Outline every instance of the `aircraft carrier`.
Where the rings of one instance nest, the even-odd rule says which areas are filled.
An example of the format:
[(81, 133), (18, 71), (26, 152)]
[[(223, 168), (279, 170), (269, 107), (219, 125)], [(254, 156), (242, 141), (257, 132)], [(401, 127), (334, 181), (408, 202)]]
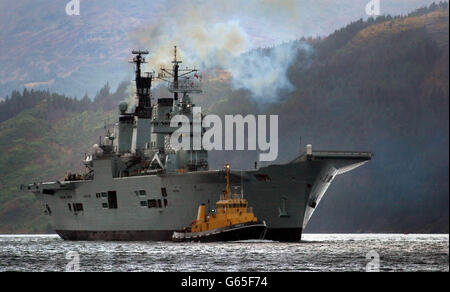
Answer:
[[(176, 54), (176, 48), (170, 69), (162, 68), (158, 74), (140, 71), (148, 51), (132, 51), (135, 70), (136, 104), (119, 103), (119, 120), (94, 147), (92, 153), (86, 155), (83, 161), (87, 171), (83, 174), (69, 173), (64, 179), (47, 182), (38, 182), (22, 185), (21, 189), (35, 193), (54, 230), (65, 240), (170, 240), (174, 231), (183, 228), (195, 218), (198, 206), (204, 202), (209, 208), (214, 209), (210, 202), (217, 202), (217, 196), (225, 187), (224, 170), (209, 170), (208, 152), (204, 150), (174, 150), (171, 146), (169, 137), (176, 129), (169, 126), (172, 116), (180, 114), (188, 116), (192, 124), (193, 119), (191, 95), (201, 93), (201, 75), (196, 69), (182, 68)], [(372, 158), (371, 152), (345, 151), (317, 151), (307, 144), (304, 152), (289, 163), (271, 165), (248, 170), (232, 171), (230, 176), (231, 184), (237, 186), (245, 185), (246, 198), (253, 207), (254, 214), (267, 223), (266, 239), (278, 241), (299, 241), (304, 229), (329, 186), (337, 176), (362, 165)], [(171, 98), (153, 98), (151, 89), (154, 78), (167, 82)]]

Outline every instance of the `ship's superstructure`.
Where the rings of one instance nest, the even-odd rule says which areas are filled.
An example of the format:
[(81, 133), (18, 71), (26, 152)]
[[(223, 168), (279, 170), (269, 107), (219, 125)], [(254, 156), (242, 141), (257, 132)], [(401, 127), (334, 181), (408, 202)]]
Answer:
[[(188, 117), (192, 128), (196, 125), (196, 121), (193, 117), (193, 110), (194, 105), (191, 101), (190, 94), (195, 93), (201, 93), (201, 80), (198, 70), (187, 68), (180, 68), (181, 61), (177, 59), (177, 52), (175, 46), (173, 65), (170, 70), (162, 68), (160, 73), (156, 76), (149, 72), (141, 73), (141, 66), (146, 62), (144, 57), (149, 51), (133, 51), (134, 57), (132, 62), (136, 65), (135, 75), (136, 97), (136, 105), (131, 109), (126, 101), (119, 104), (119, 121), (115, 126), (113, 132), (108, 132), (104, 140), (100, 145), (96, 155), (112, 155), (114, 160), (113, 177), (124, 177), (146, 173), (154, 173), (159, 171), (170, 172), (208, 170), (208, 159), (207, 152), (203, 150), (182, 150), (175, 151), (170, 145), (170, 135), (179, 127), (171, 127), (170, 122), (173, 116), (182, 115)], [(174, 96), (169, 98), (159, 98), (152, 104), (151, 84), (154, 78), (167, 81), (169, 90)], [(93, 167), (93, 157), (89, 156), (86, 162), (86, 166)], [(193, 145), (191, 132), (187, 132), (182, 135), (191, 135), (191, 145)], [(200, 131), (200, 135), (204, 132)]]
[[(181, 68), (175, 47), (171, 69), (162, 68), (158, 74), (142, 72), (142, 65), (146, 63), (145, 57), (149, 51), (133, 51), (135, 68), (136, 104), (121, 102), (119, 106), (119, 119), (113, 130), (108, 130), (104, 138), (84, 160), (87, 171), (83, 174), (69, 174), (62, 180), (21, 185), (21, 188), (33, 192), (42, 203), (44, 212), (48, 215), (53, 228), (63, 239), (74, 240), (170, 240), (173, 232), (186, 226), (195, 216), (198, 206), (205, 202), (215, 202), (217, 193), (224, 189), (225, 172), (221, 170), (209, 170), (207, 150), (175, 149), (170, 142), (170, 137), (179, 127), (171, 127), (171, 118), (177, 115), (185, 115), (190, 121), (190, 131), (181, 134), (189, 137), (192, 146), (197, 135), (202, 136), (204, 132), (201, 124), (201, 114), (194, 111), (190, 95), (201, 93), (201, 74), (197, 69)], [(371, 159), (372, 154), (368, 152), (313, 151), (309, 144), (304, 153), (289, 163), (280, 165), (271, 165), (250, 170), (233, 171), (229, 174), (230, 184), (244, 184), (246, 188), (246, 198), (260, 218), (267, 223), (266, 239), (285, 241), (298, 241), (313, 212), (330, 184), (336, 176), (359, 166)], [(156, 79), (167, 82), (171, 97), (157, 98), (151, 95), (152, 82)], [(194, 115), (200, 115), (198, 120)]]

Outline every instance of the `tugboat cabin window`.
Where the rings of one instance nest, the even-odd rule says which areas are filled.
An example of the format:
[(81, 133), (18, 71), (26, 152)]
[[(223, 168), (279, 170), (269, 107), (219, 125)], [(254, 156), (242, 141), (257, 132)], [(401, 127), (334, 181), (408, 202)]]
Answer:
[(168, 207), (168, 203), (167, 199), (164, 199), (164, 208), (167, 208)]
[(162, 208), (162, 206), (161, 199), (158, 199), (158, 208)]
[(147, 207), (147, 201), (140, 201), (140, 206), (143, 207)]
[(139, 196), (146, 196), (146, 191), (144, 190), (139, 190)]
[(102, 192), (101, 195), (102, 197), (106, 198), (107, 197), (107, 193), (106, 192)]
[(108, 203), (102, 203), (102, 208), (107, 209), (108, 209)]
[(163, 197), (167, 197), (167, 192), (166, 188), (161, 188), (161, 193)]
[(110, 209), (117, 209), (117, 198), (116, 191), (108, 191), (108, 204)]

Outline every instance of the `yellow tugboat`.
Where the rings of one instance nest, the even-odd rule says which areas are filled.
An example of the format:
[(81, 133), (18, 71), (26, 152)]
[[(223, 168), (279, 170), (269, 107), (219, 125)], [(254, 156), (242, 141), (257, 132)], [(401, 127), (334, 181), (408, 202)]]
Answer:
[(226, 188), (216, 205), (216, 210), (206, 215), (206, 208), (205, 204), (201, 204), (198, 209), (197, 219), (193, 221), (189, 227), (185, 227), (184, 230), (173, 232), (172, 241), (197, 241), (201, 242), (222, 241), (230, 241), (254, 239), (263, 239), (267, 229), (265, 222), (257, 219), (254, 214), (252, 208), (248, 206), (248, 201), (243, 198), (243, 193), (231, 193), (230, 182), (230, 166), (225, 164), (226, 180)]

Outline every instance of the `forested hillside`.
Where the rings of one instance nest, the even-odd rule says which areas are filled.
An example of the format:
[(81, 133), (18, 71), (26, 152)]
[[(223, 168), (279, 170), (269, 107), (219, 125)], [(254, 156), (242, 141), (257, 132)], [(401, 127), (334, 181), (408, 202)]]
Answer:
[(81, 159), (88, 148), (97, 141), (99, 135), (103, 135), (104, 125), (116, 119), (116, 104), (128, 96), (126, 83), (122, 83), (114, 93), (110, 92), (108, 85), (101, 89), (92, 101), (87, 97), (80, 100), (50, 93), (46, 91), (25, 91), (21, 94), (15, 91), (5, 102), (0, 102), (0, 108), (2, 121), (0, 125), (0, 166), (0, 233), (23, 232), (49, 232), (48, 223), (36, 201), (30, 194), (18, 192), (20, 184), (51, 179), (60, 179), (71, 169), (81, 169)]
[[(299, 52), (296, 63), (290, 67), (289, 78), (296, 89), (290, 92), (279, 92), (280, 102), (269, 105), (262, 104), (245, 92), (234, 94), (211, 108), (213, 112), (232, 113), (235, 108), (243, 109), (244, 113), (257, 111), (268, 114), (279, 114), (280, 123), (280, 151), (279, 161), (288, 161), (299, 152), (299, 140), (301, 136), (303, 144), (311, 143), (315, 149), (368, 150), (375, 154), (373, 160), (360, 168), (336, 178), (311, 220), (306, 231), (313, 232), (448, 232), (449, 188), (449, 142), (448, 138), (449, 124), (449, 19), (448, 4), (440, 3), (417, 11), (406, 17), (380, 17), (375, 20), (357, 21), (321, 40), (314, 39), (304, 40), (310, 42), (314, 48), (312, 56)], [(235, 153), (214, 153), (216, 161), (226, 160), (250, 168), (257, 154), (240, 156)]]
[[(203, 96), (196, 98), (194, 102), (203, 106), (206, 113), (229, 114), (279, 114), (279, 156), (276, 163), (286, 162), (298, 155), (300, 136), (303, 144), (311, 143), (314, 149), (355, 150), (368, 150), (375, 154), (374, 159), (362, 167), (337, 177), (318, 207), (307, 228), (306, 232), (448, 232), (449, 206), (449, 87), (449, 12), (447, 2), (414, 11), (408, 16), (384, 16), (374, 19), (356, 21), (324, 38), (313, 38), (297, 40), (310, 46), (310, 51), (299, 49), (295, 60), (288, 70), (288, 77), (293, 89), (280, 89), (274, 102), (264, 102), (245, 89), (235, 90), (226, 78), (206, 81)], [(95, 143), (102, 132), (105, 120), (117, 118), (116, 104), (129, 96), (125, 82), (113, 94), (106, 85), (92, 101), (87, 97), (79, 101), (44, 91), (13, 92), (0, 106), (0, 232), (42, 232), (50, 230), (32, 195), (17, 192), (18, 185), (25, 182), (62, 177), (66, 171), (82, 166), (79, 160), (88, 147)], [(210, 153), (210, 165), (214, 168), (221, 167), (224, 162), (230, 162), (234, 168), (251, 168), (257, 156), (255, 152), (216, 152)], [(163, 90), (155, 90), (154, 95), (165, 95)]]

